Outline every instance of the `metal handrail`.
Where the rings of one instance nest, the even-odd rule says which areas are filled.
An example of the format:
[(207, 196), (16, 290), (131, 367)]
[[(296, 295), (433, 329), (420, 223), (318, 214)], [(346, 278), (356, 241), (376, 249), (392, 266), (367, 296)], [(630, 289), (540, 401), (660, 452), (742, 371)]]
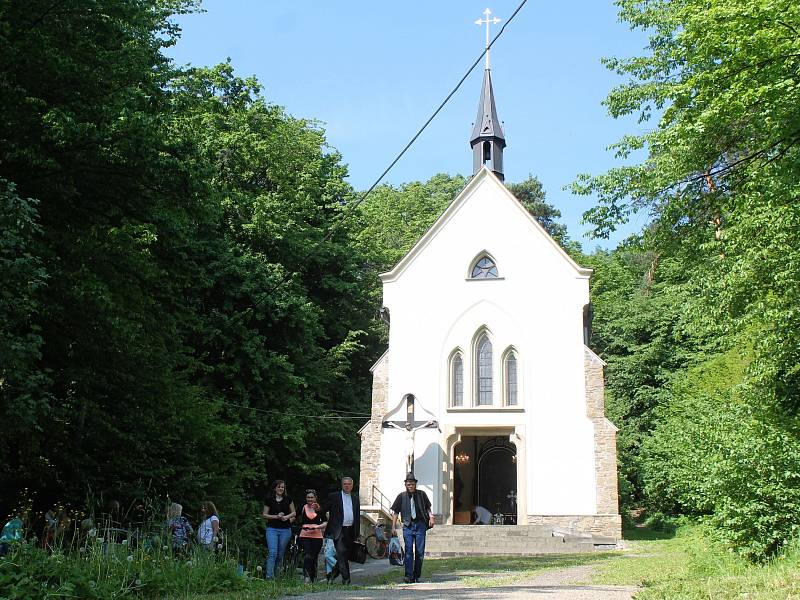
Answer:
[(389, 498), (378, 489), (376, 485), (372, 484), (372, 499), (371, 501), (373, 505), (378, 504), (385, 513), (389, 514), (391, 511), (391, 502)]

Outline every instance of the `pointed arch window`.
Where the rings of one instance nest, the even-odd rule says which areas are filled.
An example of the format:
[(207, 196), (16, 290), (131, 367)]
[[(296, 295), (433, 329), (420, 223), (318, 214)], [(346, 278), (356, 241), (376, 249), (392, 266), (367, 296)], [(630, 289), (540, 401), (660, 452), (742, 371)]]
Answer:
[(498, 278), (498, 272), (496, 264), (490, 257), (483, 255), (473, 266), (470, 277), (474, 279), (491, 279)]
[(464, 391), (464, 377), (463, 360), (460, 352), (456, 352), (451, 359), (450, 374), (450, 405), (454, 407), (462, 407), (464, 403), (463, 401)]
[(476, 405), (481, 406), (492, 405), (493, 401), (493, 384), (492, 361), (492, 344), (485, 332), (477, 339), (475, 361), (476, 359), (475, 371), (477, 375), (476, 388)]
[(509, 351), (506, 355), (504, 361), (505, 399), (506, 406), (518, 406), (518, 384), (517, 361), (516, 355), (513, 351)]

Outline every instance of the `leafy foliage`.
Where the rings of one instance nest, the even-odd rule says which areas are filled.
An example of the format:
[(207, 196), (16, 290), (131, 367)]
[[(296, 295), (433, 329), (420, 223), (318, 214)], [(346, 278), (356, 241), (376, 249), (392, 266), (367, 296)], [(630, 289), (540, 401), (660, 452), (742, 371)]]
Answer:
[(201, 549), (184, 557), (173, 557), (167, 546), (156, 545), (148, 549), (142, 547), (134, 548), (93, 538), (88, 540), (80, 552), (46, 551), (31, 544), (18, 545), (8, 558), (0, 562), (0, 593), (5, 598), (18, 600), (75, 597), (97, 600), (128, 597), (149, 598), (162, 598), (170, 595), (233, 590), (245, 586), (248, 580), (246, 575), (237, 575), (237, 562), (230, 557), (214, 554)]
[(506, 184), (509, 190), (537, 220), (551, 236), (563, 246), (567, 245), (568, 239), (566, 226), (558, 221), (561, 217), (560, 211), (545, 201), (546, 193), (539, 179), (530, 173), (528, 178), (522, 182)]
[(9, 508), (26, 485), (39, 494), (37, 502), (81, 504), (88, 489), (98, 498), (116, 498), (127, 504), (153, 490), (193, 507), (210, 496), (219, 506), (228, 527), (238, 526), (257, 540), (259, 505), (268, 476), (325, 487), (335, 475), (353, 472), (357, 454), (355, 429), (368, 406), (367, 374), (375, 343), (366, 337), (371, 314), (361, 281), (363, 261), (351, 247), (347, 223), (329, 236), (349, 196), (345, 169), (315, 123), (291, 117), (262, 98), (257, 82), (236, 77), (228, 63), (212, 69), (177, 71), (163, 54), (179, 33), (170, 16), (196, 8), (193, 2), (150, 0), (81, 0), (64, 4), (33, 0), (0, 4), (0, 197), (2, 201), (0, 256), (3, 280), (0, 393), (3, 401), (0, 477), (4, 482), (0, 502)]
[[(768, 556), (797, 531), (792, 523), (797, 512), (797, 477), (791, 465), (800, 461), (798, 438), (798, 378), (800, 371), (798, 220), (800, 100), (798, 65), (800, 10), (793, 2), (619, 0), (621, 18), (651, 34), (648, 55), (629, 59), (607, 59), (606, 64), (630, 80), (611, 92), (606, 102), (612, 116), (637, 114), (643, 122), (660, 111), (658, 126), (639, 136), (624, 137), (615, 147), (618, 156), (629, 157), (634, 150), (647, 149), (648, 157), (640, 164), (617, 168), (596, 177), (580, 176), (574, 187), (580, 193), (597, 193), (601, 203), (585, 215), (598, 235), (605, 235), (634, 211), (647, 211), (653, 219), (644, 237), (644, 249), (658, 259), (649, 293), (663, 311), (648, 312), (648, 329), (660, 321), (659, 315), (671, 315), (672, 340), (653, 364), (664, 371), (655, 386), (658, 395), (646, 423), (625, 418), (622, 438), (638, 438), (642, 457), (629, 463), (637, 478), (634, 491), (656, 508), (711, 514), (721, 534), (739, 550), (753, 559)], [(619, 399), (618, 348), (609, 347), (609, 384)], [(625, 363), (637, 337), (632, 329), (623, 335), (622, 353)], [(635, 381), (623, 385), (623, 396), (636, 396), (643, 388)], [(745, 359), (736, 358), (746, 348)]]

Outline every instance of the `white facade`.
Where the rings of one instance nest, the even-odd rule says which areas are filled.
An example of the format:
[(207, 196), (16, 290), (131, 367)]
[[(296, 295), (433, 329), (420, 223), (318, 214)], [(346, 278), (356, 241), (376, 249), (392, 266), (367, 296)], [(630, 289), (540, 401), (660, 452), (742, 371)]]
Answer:
[[(439, 428), (419, 428), (414, 435), (414, 465), (420, 488), (429, 492), (434, 510), (446, 522), (453, 522), (453, 447), (466, 435), (506, 435), (516, 448), (518, 522), (523, 525), (529, 515), (596, 515), (606, 511), (598, 510), (596, 424), (588, 414), (582, 313), (589, 300), (589, 270), (580, 267), (561, 249), (493, 173), (484, 167), (477, 173), (450, 206), (395, 268), (381, 276), (384, 286), (384, 303), (391, 316), (389, 349), (376, 366), (385, 361), (387, 385), (375, 399), (385, 407), (372, 407), (384, 420), (405, 421), (408, 394), (415, 396), (415, 420), (437, 420)], [(402, 489), (410, 434), (385, 426), (381, 428), (375, 485), (391, 497)], [(492, 404), (478, 406), (476, 341), (484, 332), (492, 346)], [(463, 406), (455, 406), (451, 358), (459, 352), (463, 366)], [(509, 407), (507, 375), (503, 360), (512, 351), (516, 359), (517, 403)], [(496, 264), (498, 278), (473, 279), (470, 275), (477, 260), (486, 255)]]

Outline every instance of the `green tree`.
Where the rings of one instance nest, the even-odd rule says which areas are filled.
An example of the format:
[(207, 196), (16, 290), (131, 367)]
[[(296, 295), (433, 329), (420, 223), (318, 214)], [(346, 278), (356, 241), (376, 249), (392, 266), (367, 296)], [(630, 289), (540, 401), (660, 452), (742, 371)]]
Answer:
[[(265, 478), (284, 474), (326, 482), (342, 468), (352, 472), (357, 454), (356, 418), (368, 411), (368, 365), (374, 351), (362, 332), (369, 323), (368, 296), (361, 281), (363, 259), (350, 248), (351, 232), (345, 224), (334, 231), (349, 193), (338, 154), (328, 151), (323, 131), (312, 122), (291, 118), (262, 98), (256, 82), (235, 77), (230, 65), (179, 73), (161, 52), (177, 38), (171, 15), (194, 7), (190, 2), (91, 0), (56, 5), (43, 1), (0, 5), (0, 170), (3, 211), (2, 264), (14, 302), (4, 299), (3, 352), (13, 352), (0, 391), (14, 422), (29, 419), (26, 428), (14, 428), (0, 446), (5, 485), (0, 501), (10, 502), (23, 484), (39, 492), (42, 501), (82, 502), (87, 491), (128, 501), (151, 490), (193, 504), (210, 495), (231, 523), (246, 517)], [(23, 446), (36, 453), (37, 465), (12, 453)]]
[(560, 211), (545, 201), (546, 193), (539, 179), (530, 173), (526, 180), (518, 183), (510, 183), (506, 185), (509, 190), (525, 207), (529, 211), (551, 236), (563, 246), (567, 246), (569, 239), (567, 233), (566, 226), (556, 221), (562, 217)]
[[(782, 442), (788, 454), (765, 453), (762, 469), (781, 469), (796, 451), (800, 397), (800, 314), (796, 309), (800, 297), (800, 257), (798, 251), (800, 172), (800, 79), (798, 72), (800, 8), (789, 0), (765, 3), (752, 0), (700, 1), (619, 0), (621, 18), (651, 34), (648, 55), (627, 59), (607, 59), (607, 65), (630, 80), (611, 92), (606, 102), (612, 116), (638, 114), (642, 121), (661, 111), (657, 126), (640, 135), (624, 137), (615, 147), (618, 156), (628, 158), (634, 150), (646, 149), (649, 155), (642, 163), (614, 169), (600, 176), (580, 176), (574, 188), (581, 193), (596, 193), (601, 202), (585, 216), (599, 235), (605, 235), (634, 211), (647, 211), (652, 217), (648, 248), (683, 272), (691, 301), (684, 312), (690, 337), (703, 340), (708, 349), (753, 348), (741, 385), (742, 412), (759, 426), (726, 429), (732, 448), (757, 448), (760, 435)], [(790, 535), (792, 504), (772, 501), (787, 496), (794, 479), (790, 474), (772, 481), (765, 490), (740, 484), (736, 469), (723, 469), (715, 474), (713, 506), (716, 521), (736, 547), (754, 557), (774, 551), (776, 540)], [(747, 527), (745, 521), (772, 524), (768, 527)], [(699, 436), (710, 432), (691, 427), (690, 435)], [(690, 438), (686, 445), (699, 447), (703, 440)], [(697, 403), (705, 405), (698, 392)]]
[[(22, 469), (35, 470), (41, 475), (47, 472), (48, 464), (41, 460), (42, 449), (37, 430), (49, 405), (48, 389), (49, 379), (39, 364), (43, 341), (36, 319), (41, 307), (35, 294), (46, 284), (47, 275), (40, 258), (31, 252), (36, 243), (36, 236), (41, 235), (35, 200), (21, 198), (15, 191), (15, 185), (0, 178), (0, 279), (3, 283), (0, 298), (0, 414), (0, 452), (4, 459), (0, 475), (10, 488), (19, 485), (18, 474)], [(28, 439), (31, 443), (19, 444), (20, 439)]]
[(334, 411), (369, 413), (368, 363), (374, 352), (365, 336), (372, 316), (359, 272), (363, 262), (350, 245), (350, 224), (341, 222), (350, 190), (343, 180), (346, 172), (337, 153), (328, 151), (324, 133), (314, 122), (291, 118), (279, 107), (266, 103), (255, 80), (236, 77), (229, 63), (209, 69), (192, 69), (171, 84), (181, 109), (174, 135), (196, 145), (200, 156), (211, 166), (210, 185), (220, 213), (208, 282), (199, 295), (206, 307), (203, 328), (193, 345), (203, 366), (198, 373), (204, 386), (231, 405), (224, 418), (241, 432), (235, 447), (240, 458), (237, 469), (251, 492), (266, 483), (266, 477), (317, 478), (325, 482), (345, 468), (351, 474), (357, 464), (358, 442), (353, 419), (319, 418)]

